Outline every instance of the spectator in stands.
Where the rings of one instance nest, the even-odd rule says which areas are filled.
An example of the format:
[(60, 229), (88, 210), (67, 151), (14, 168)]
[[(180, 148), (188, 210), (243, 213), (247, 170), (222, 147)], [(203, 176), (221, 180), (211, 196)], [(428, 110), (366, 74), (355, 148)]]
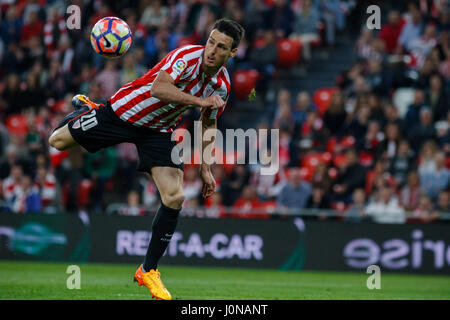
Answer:
[(58, 213), (61, 209), (61, 204), (60, 191), (59, 184), (54, 175), (50, 172), (46, 166), (40, 165), (37, 169), (36, 176), (34, 181), (35, 185), (38, 189), (39, 195), (41, 199), (42, 207), (42, 211), (46, 213)]
[(421, 187), (425, 190), (427, 194), (431, 199), (436, 200), (440, 192), (447, 189), (449, 187), (450, 179), (450, 170), (445, 167), (446, 157), (444, 152), (437, 152), (434, 159), (435, 163), (434, 169), (430, 172), (426, 172), (420, 175)]
[(311, 185), (307, 182), (302, 180), (301, 175), (300, 169), (296, 168), (291, 168), (289, 174), (289, 183), (284, 186), (279, 195), (277, 199), (277, 206), (282, 212), (286, 212), (288, 210), (299, 209), (303, 209), (306, 207), (308, 199), (312, 193), (311, 189)]
[(345, 102), (343, 94), (340, 92), (335, 92), (332, 97), (328, 108), (325, 113), (323, 118), (324, 126), (328, 131), (331, 136), (336, 136), (340, 137), (343, 133), (343, 129), (347, 118), (347, 114), (345, 108)]
[[(437, 135), (438, 143), (441, 149), (445, 151), (445, 152), (449, 152), (450, 150), (450, 133), (449, 126), (450, 122), (448, 121), (439, 121), (435, 123), (435, 126)], [(450, 115), (450, 110), (449, 113)]]
[(41, 199), (37, 187), (33, 185), (31, 177), (24, 175), (21, 180), (20, 185), (14, 189), (14, 193), (10, 203), (10, 207), (12, 212), (17, 213), (38, 213), (42, 210), (42, 206)]
[(412, 211), (416, 209), (419, 205), (420, 197), (424, 192), (420, 185), (420, 178), (418, 173), (412, 170), (408, 175), (407, 184), (401, 189), (400, 193), (400, 197), (399, 199), (402, 206), (406, 211)]
[(249, 184), (250, 177), (250, 173), (247, 166), (241, 164), (237, 164), (233, 169), (227, 179), (223, 183), (223, 202), (225, 206), (232, 206), (241, 194), (244, 187)]
[(368, 171), (366, 177), (365, 186), (365, 190), (366, 194), (371, 194), (375, 192), (378, 188), (383, 186), (384, 184), (389, 183), (390, 185), (394, 185), (396, 183), (387, 171), (388, 165), (388, 161), (380, 158), (375, 163), (373, 169)]
[(403, 186), (407, 181), (407, 177), (409, 172), (414, 169), (415, 163), (415, 158), (407, 140), (401, 140), (398, 146), (398, 150), (390, 162), (389, 169), (390, 174), (393, 176), (396, 182), (399, 186)]
[(261, 210), (262, 205), (258, 199), (256, 191), (254, 187), (250, 185), (246, 185), (243, 190), (241, 197), (239, 197), (233, 205), (233, 214), (230, 216), (241, 218), (269, 218), (270, 214), (266, 213)]
[(388, 96), (391, 86), (389, 82), (389, 79), (382, 65), (381, 61), (373, 59), (368, 61), (368, 67), (365, 78), (365, 82), (372, 92), (378, 94), (382, 96)]
[(11, 5), (6, 12), (5, 18), (2, 22), (0, 26), (0, 36), (7, 47), (11, 42), (19, 42), (21, 33), (21, 29), (23, 24), (23, 20), (19, 16), (17, 11), (17, 7), (15, 5)]
[(433, 221), (439, 217), (439, 213), (433, 210), (433, 204), (431, 200), (427, 195), (423, 194), (422, 194), (420, 198), (418, 207), (412, 212), (408, 219), (409, 222), (421, 222), (428, 223)]
[(143, 208), (140, 203), (140, 199), (139, 194), (136, 190), (132, 190), (128, 192), (127, 197), (127, 202), (126, 204), (119, 207), (118, 212), (121, 215), (136, 216), (143, 215), (145, 214), (145, 210)]
[(372, 44), (374, 39), (372, 30), (369, 29), (365, 27), (363, 27), (361, 33), (359, 37), (355, 43), (355, 50), (358, 57), (365, 60), (367, 59), (371, 56), (373, 48), (372, 49)]
[(268, 7), (264, 14), (264, 29), (270, 29), (275, 31), (277, 38), (282, 38), (286, 37), (290, 34), (292, 30), (291, 26), (291, 22), (294, 21), (294, 14), (290, 7), (289, 1), (284, 0), (274, 0), (272, 6)]
[(386, 138), (377, 145), (377, 151), (378, 157), (382, 157), (391, 160), (398, 152), (399, 145), (401, 137), (401, 133), (400, 129), (398, 125), (394, 123), (388, 123), (385, 128), (385, 134)]
[(342, 201), (346, 203), (350, 202), (353, 191), (358, 188), (363, 188), (364, 186), (366, 175), (366, 171), (364, 167), (359, 163), (357, 153), (355, 149), (348, 149), (346, 153), (346, 161), (343, 166), (339, 168), (338, 176), (336, 180), (336, 184), (332, 187), (335, 194), (335, 201)]
[(355, 137), (355, 145), (364, 145), (364, 138), (367, 132), (370, 114), (370, 109), (367, 105), (363, 105), (355, 111), (351, 119), (346, 128), (346, 134)]
[(331, 46), (335, 46), (336, 33), (336, 29), (341, 30), (345, 25), (345, 17), (343, 8), (344, 8), (341, 4), (342, 2), (338, 0), (319, 0), (319, 11), (322, 14), (322, 18), (325, 22), (326, 26), (325, 25), (326, 37), (327, 45)]
[(419, 37), (414, 39), (408, 43), (408, 49), (413, 57), (416, 59), (415, 67), (419, 69), (422, 67), (426, 57), (429, 55), (433, 48), (437, 45), (437, 41), (435, 35), (435, 26), (430, 24), (426, 26), (423, 35)]
[(31, 11), (28, 16), (28, 18), (24, 25), (23, 25), (21, 29), (21, 33), (20, 42), (25, 43), (30, 39), (35, 36), (39, 38), (41, 37), (43, 30), (43, 24), (41, 20), (40, 22), (39, 16), (37, 11)]
[(442, 120), (446, 118), (449, 107), (450, 101), (446, 92), (443, 87), (443, 81), (440, 75), (436, 73), (430, 77), (429, 86), (429, 90), (427, 90), (425, 97), (425, 103), (431, 107), (433, 114), (433, 120), (435, 121)]
[(275, 71), (275, 65), (277, 60), (278, 54), (278, 48), (275, 41), (275, 33), (271, 30), (264, 30), (264, 44), (258, 47), (253, 48), (250, 55), (250, 61), (255, 69), (259, 71), (262, 78), (258, 80), (258, 86), (259, 88), (258, 93), (261, 89), (263, 94), (266, 92), (268, 88), (270, 80)]
[(316, 167), (312, 176), (311, 181), (312, 185), (316, 187), (320, 187), (325, 191), (323, 192), (328, 193), (330, 190), (333, 182), (330, 176), (328, 167), (325, 163), (321, 162), (316, 166)]
[(424, 142), (428, 140), (436, 140), (436, 130), (433, 123), (433, 111), (429, 108), (421, 108), (420, 115), (420, 123), (412, 128), (412, 129), (409, 133), (409, 140), (416, 152)]
[(380, 31), (379, 36), (385, 43), (387, 53), (392, 54), (399, 53), (394, 51), (398, 48), (398, 40), (404, 25), (401, 20), (401, 16), (397, 10), (391, 10), (388, 15), (388, 20), (387, 24), (383, 25)]
[(24, 176), (22, 167), (21, 166), (17, 164), (12, 164), (9, 176), (4, 179), (2, 184), (3, 192), (2, 190), (3, 198), (10, 204), (13, 200), (14, 195), (18, 193), (18, 189), (20, 189), (22, 184), (23, 176)]
[(225, 206), (222, 203), (222, 194), (219, 192), (215, 192), (211, 197), (210, 201), (208, 201), (205, 205), (206, 208), (205, 213), (206, 217), (211, 218), (221, 218), (226, 217), (228, 216), (226, 210)]
[[(422, 17), (419, 10), (415, 7), (411, 7), (410, 14), (411, 14), (411, 18), (404, 26), (400, 34), (398, 41), (399, 46), (400, 46), (408, 51), (410, 50), (410, 45), (415, 39), (419, 38), (422, 32), (424, 26), (423, 22)], [(401, 51), (401, 49), (396, 49), (397, 52)]]
[(380, 125), (378, 121), (372, 120), (368, 124), (366, 133), (362, 140), (357, 140), (356, 148), (358, 151), (367, 153), (373, 156), (377, 155), (376, 154), (379, 143), (384, 140), (384, 134), (380, 130)]
[(366, 208), (366, 214), (372, 218), (374, 222), (381, 223), (405, 223), (405, 216), (404, 209), (399, 205), (398, 200), (394, 195), (394, 193), (391, 187), (386, 185), (379, 190), (376, 199), (369, 203)]
[(419, 157), (419, 162), (418, 171), (420, 175), (423, 175), (428, 173), (432, 173), (435, 169), (435, 156), (438, 150), (437, 151), (437, 146), (435, 142), (433, 140), (429, 140), (424, 143), (421, 149), (421, 151)]
[(162, 5), (162, 1), (158, 0), (153, 0), (149, 6), (145, 8), (145, 9), (141, 16), (140, 23), (144, 25), (149, 28), (150, 32), (156, 30), (163, 20), (169, 18), (169, 11), (167, 7)]
[(407, 112), (404, 119), (405, 127), (406, 131), (409, 132), (412, 128), (420, 123), (420, 111), (423, 106), (425, 106), (425, 94), (423, 90), (421, 89), (415, 89), (414, 95), (414, 99), (412, 104), (408, 106)]
[(289, 38), (300, 42), (302, 46), (303, 57), (307, 62), (311, 60), (311, 43), (319, 41), (318, 27), (319, 21), (319, 13), (312, 3), (312, 0), (302, 0), (302, 6), (300, 12), (296, 15), (292, 33)]
[(309, 111), (314, 111), (318, 110), (314, 103), (311, 102), (311, 98), (309, 93), (306, 91), (300, 91), (297, 95), (296, 99), (296, 103), (293, 108), (293, 117), (295, 121), (297, 127), (301, 127), (301, 126), (304, 122), (306, 119), (308, 110)]
[(110, 59), (106, 61), (104, 70), (101, 71), (96, 77), (95, 81), (100, 85), (101, 89), (101, 99), (104, 100), (109, 99), (115, 92), (119, 87), (120, 75), (116, 68), (116, 64), (117, 64), (116, 60)]
[(363, 189), (359, 188), (354, 190), (352, 197), (352, 202), (347, 210), (345, 211), (344, 216), (345, 221), (355, 222), (359, 222), (366, 217), (365, 207), (366, 205), (366, 195)]
[(437, 214), (444, 213), (450, 213), (450, 191), (446, 190), (439, 193), (439, 195), (437, 203), (435, 207), (435, 212), (439, 213)]
[(306, 206), (306, 208), (311, 209), (330, 209), (331, 207), (330, 199), (325, 191), (325, 189), (318, 185), (313, 187), (312, 192), (312, 193), (308, 199)]
[(106, 184), (116, 171), (117, 163), (117, 154), (115, 148), (108, 148), (106, 149), (102, 149), (96, 153), (90, 153), (86, 154), (86, 157), (83, 162), (85, 172), (91, 179), (95, 181), (95, 196), (93, 199), (93, 208), (94, 212), (99, 213), (101, 212), (103, 204), (103, 198)]
[(291, 95), (289, 91), (289, 90), (283, 88), (278, 91), (276, 103), (270, 107), (267, 113), (266, 120), (267, 118), (268, 123), (272, 123), (272, 122), (275, 117), (277, 112), (280, 105), (291, 105)]
[(192, 198), (196, 198), (200, 196), (202, 186), (202, 182), (199, 176), (198, 169), (192, 166), (190, 167), (185, 169), (183, 187), (186, 199), (188, 200)]
[(290, 133), (292, 133), (294, 129), (295, 124), (291, 109), (291, 106), (287, 104), (283, 104), (278, 106), (278, 109), (275, 117), (272, 124), (272, 128), (279, 129), (283, 129)]
[(20, 79), (18, 75), (14, 73), (12, 73), (7, 76), (5, 89), (3, 91), (1, 97), (3, 108), (2, 112), (4, 115), (6, 117), (12, 114), (18, 114), (22, 111), (24, 106), (26, 103), (25, 97), (22, 90), (20, 88)]

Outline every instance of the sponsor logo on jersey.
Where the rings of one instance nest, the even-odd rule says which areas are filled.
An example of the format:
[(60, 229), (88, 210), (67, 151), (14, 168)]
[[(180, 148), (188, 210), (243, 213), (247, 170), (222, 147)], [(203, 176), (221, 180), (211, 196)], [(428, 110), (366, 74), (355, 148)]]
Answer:
[(187, 64), (185, 60), (181, 59), (179, 59), (175, 62), (174, 67), (174, 69), (178, 71), (179, 72), (183, 71), (186, 67)]

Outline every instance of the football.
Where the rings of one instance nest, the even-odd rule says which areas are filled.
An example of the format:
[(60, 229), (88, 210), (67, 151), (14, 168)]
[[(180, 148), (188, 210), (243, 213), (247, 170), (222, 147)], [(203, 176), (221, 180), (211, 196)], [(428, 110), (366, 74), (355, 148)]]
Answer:
[(119, 18), (115, 17), (106, 17), (99, 20), (92, 29), (90, 38), (93, 49), (102, 56), (108, 58), (112, 58), (124, 55), (129, 49), (132, 43), (132, 34), (130, 29), (126, 22)]

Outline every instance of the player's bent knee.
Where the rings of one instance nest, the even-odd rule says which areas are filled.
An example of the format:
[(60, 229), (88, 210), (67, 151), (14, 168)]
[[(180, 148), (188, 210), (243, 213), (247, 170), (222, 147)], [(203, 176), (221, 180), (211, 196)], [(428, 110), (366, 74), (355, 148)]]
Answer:
[(179, 192), (169, 194), (163, 197), (163, 200), (164, 204), (170, 208), (176, 209), (180, 209), (181, 208), (183, 203), (185, 200), (185, 195), (183, 191), (181, 190), (182, 191), (177, 191)]
[(57, 132), (54, 132), (49, 138), (49, 145), (53, 147), (60, 151), (64, 150), (67, 148), (67, 144), (61, 134)]

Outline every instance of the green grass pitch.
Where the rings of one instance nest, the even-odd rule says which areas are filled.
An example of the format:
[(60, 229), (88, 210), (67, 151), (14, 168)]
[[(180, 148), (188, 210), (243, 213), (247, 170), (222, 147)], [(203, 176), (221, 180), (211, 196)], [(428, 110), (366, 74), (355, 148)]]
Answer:
[[(183, 300), (230, 300), (234, 299), (255, 300), (343, 299), (383, 299), (387, 300), (400, 299), (450, 299), (450, 276), (440, 276), (392, 274), (381, 274), (381, 290), (367, 290), (366, 282), (369, 275), (362, 271), (358, 273), (318, 272), (303, 271), (299, 272), (288, 272), (272, 270), (236, 269), (202, 267), (162, 266), (160, 268), (163, 282), (172, 294), (173, 298)], [(152, 299), (147, 288), (138, 286), (132, 279), (137, 265), (89, 264), (80, 264), (81, 274), (81, 289), (68, 290), (66, 286), (67, 277), (71, 276), (65, 272), (70, 263), (23, 262), (0, 261), (0, 299), (100, 299)]]

